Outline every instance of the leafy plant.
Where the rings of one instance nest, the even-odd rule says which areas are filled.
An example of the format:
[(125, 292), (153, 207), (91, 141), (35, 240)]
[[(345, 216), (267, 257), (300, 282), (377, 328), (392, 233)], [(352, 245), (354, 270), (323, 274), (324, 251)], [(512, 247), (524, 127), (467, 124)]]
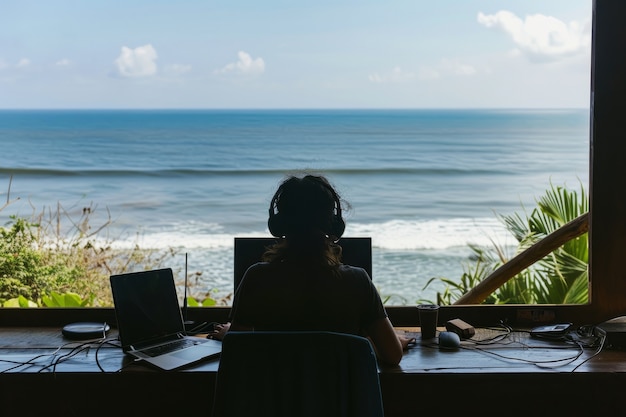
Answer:
[[(137, 245), (129, 250), (116, 250), (112, 248), (111, 240), (106, 233), (111, 222), (110, 214), (96, 227), (92, 226), (92, 217), (98, 213), (93, 203), (78, 210), (79, 216), (70, 215), (70, 211), (76, 213), (76, 208), (67, 211), (61, 204), (57, 204), (56, 210), (44, 209), (39, 213), (34, 213), (29, 219), (11, 215), (8, 222), (0, 230), (0, 307), (29, 307), (36, 306), (61, 307), (111, 306), (112, 302), (108, 277), (112, 274), (117, 274), (139, 269), (155, 269), (176, 253), (172, 248), (161, 252), (141, 249)], [(7, 199), (0, 212), (16, 200), (10, 199), (7, 192)]]
[(80, 295), (72, 292), (69, 292), (62, 294), (55, 292), (51, 292), (51, 294), (42, 297), (43, 304), (47, 307), (84, 307), (92, 305), (96, 295), (92, 294), (83, 300)]
[(217, 305), (217, 301), (211, 297), (207, 297), (200, 301), (197, 300), (192, 297), (188, 297), (187, 302), (189, 307), (210, 307), (215, 306)]
[(37, 303), (34, 302), (20, 295), (21, 296), (7, 300), (3, 303), (2, 304), (3, 307), (14, 307), (27, 308), (38, 307)]
[[(588, 242), (586, 233), (573, 239), (509, 280), (485, 300), (484, 304), (580, 304), (588, 301)], [(578, 192), (550, 184), (550, 188), (537, 202), (537, 206), (531, 213), (524, 216), (518, 214), (497, 216), (517, 241), (518, 245), (514, 255), (523, 251), (566, 224), (588, 211), (588, 199), (583, 187)], [(437, 294), (437, 304), (453, 304), (455, 300), (470, 290), (508, 260), (505, 249), (494, 243), (493, 248), (482, 248), (471, 244), (473, 264), (464, 267), (465, 271), (459, 282), (441, 277), (430, 278), (424, 289), (436, 281), (445, 283), (444, 291)]]
[(40, 243), (34, 230), (39, 226), (35, 223), (31, 223), (24, 219), (11, 216), (12, 222), (10, 229), (0, 228), (0, 301), (21, 296), (31, 300), (38, 300), (44, 292), (61, 290), (78, 277), (83, 271), (75, 265), (68, 266), (64, 260), (41, 248)]

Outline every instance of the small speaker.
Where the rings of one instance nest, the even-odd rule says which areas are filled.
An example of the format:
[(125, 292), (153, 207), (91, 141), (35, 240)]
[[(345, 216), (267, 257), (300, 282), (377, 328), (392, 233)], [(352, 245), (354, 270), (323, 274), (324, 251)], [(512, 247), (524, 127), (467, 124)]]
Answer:
[(69, 339), (76, 340), (84, 340), (105, 338), (111, 327), (107, 323), (89, 322), (77, 322), (65, 325), (62, 329), (63, 336)]

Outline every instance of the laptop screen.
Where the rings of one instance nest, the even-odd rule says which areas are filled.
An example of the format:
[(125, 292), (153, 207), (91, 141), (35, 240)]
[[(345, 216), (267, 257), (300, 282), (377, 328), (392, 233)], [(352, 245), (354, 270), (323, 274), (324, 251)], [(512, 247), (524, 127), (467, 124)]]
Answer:
[[(277, 239), (270, 237), (265, 238), (251, 237), (234, 237), (234, 288), (237, 288), (249, 266), (261, 260), (262, 255), (268, 247), (276, 243)], [(343, 259), (343, 263), (364, 268), (372, 278), (372, 249), (370, 237), (344, 237), (339, 240), (338, 244), (342, 247)]]
[(169, 336), (185, 332), (172, 272), (170, 268), (137, 272), (110, 276), (110, 281), (121, 344), (125, 348), (131, 345), (136, 347)]

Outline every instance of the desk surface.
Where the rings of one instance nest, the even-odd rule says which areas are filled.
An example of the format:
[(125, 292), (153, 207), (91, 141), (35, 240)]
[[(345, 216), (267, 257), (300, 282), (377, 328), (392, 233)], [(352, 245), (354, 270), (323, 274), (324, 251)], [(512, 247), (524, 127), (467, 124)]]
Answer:
[[(486, 410), (497, 405), (497, 412), (506, 411), (507, 416), (548, 415), (599, 415), (603, 409), (608, 412), (623, 407), (623, 388), (626, 384), (626, 352), (592, 347), (582, 349), (574, 344), (534, 339), (524, 332), (514, 332), (501, 339), (502, 330), (477, 329), (476, 340), (499, 339), (493, 344), (478, 344), (474, 341), (465, 341), (460, 349), (452, 351), (441, 350), (435, 344), (418, 343), (406, 351), (398, 367), (380, 367), (380, 380), (386, 417), (439, 414), (444, 403), (448, 415), (467, 413), (469, 409)], [(161, 415), (166, 412), (180, 412), (181, 404), (211, 407), (219, 359), (204, 361), (184, 370), (162, 372), (132, 361), (117, 344), (115, 330), (111, 330), (105, 343), (71, 341), (62, 337), (60, 328), (40, 327), (27, 328), (3, 327), (0, 333), (0, 403), (9, 405), (2, 409), (25, 416), (40, 415), (40, 407), (45, 404), (46, 415), (81, 416), (110, 415), (111, 405), (125, 404), (127, 415)], [(397, 329), (412, 332), (418, 329)], [(137, 401), (142, 397), (150, 400)]]
[[(462, 341), (460, 349), (446, 350), (438, 348), (436, 341), (421, 341), (418, 329), (403, 328), (396, 331), (416, 336), (417, 342), (406, 351), (399, 367), (381, 366), (380, 373), (513, 373), (564, 372), (626, 372), (626, 351), (602, 350), (597, 346), (581, 347), (590, 340), (579, 340), (579, 344), (531, 338), (527, 332), (515, 331), (508, 333), (503, 330), (478, 328), (473, 339)], [(116, 340), (117, 336), (115, 329), (111, 330), (106, 340), (74, 341), (64, 338), (59, 328), (18, 328), (6, 327), (0, 329), (0, 373), (29, 372), (96, 372), (143, 371), (152, 369), (135, 362), (123, 353)], [(187, 372), (217, 372), (219, 358), (202, 362), (180, 371)]]

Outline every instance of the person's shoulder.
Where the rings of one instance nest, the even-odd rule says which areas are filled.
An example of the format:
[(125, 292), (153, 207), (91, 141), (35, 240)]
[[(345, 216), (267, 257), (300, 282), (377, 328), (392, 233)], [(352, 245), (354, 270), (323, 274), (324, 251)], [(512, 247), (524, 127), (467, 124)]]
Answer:
[(355, 273), (361, 273), (361, 271), (365, 271), (365, 269), (361, 267), (348, 264), (340, 264), (339, 268), (344, 271), (349, 271)]
[(339, 266), (340, 273), (345, 276), (349, 276), (359, 278), (370, 278), (368, 273), (364, 268), (351, 265), (343, 264)]

